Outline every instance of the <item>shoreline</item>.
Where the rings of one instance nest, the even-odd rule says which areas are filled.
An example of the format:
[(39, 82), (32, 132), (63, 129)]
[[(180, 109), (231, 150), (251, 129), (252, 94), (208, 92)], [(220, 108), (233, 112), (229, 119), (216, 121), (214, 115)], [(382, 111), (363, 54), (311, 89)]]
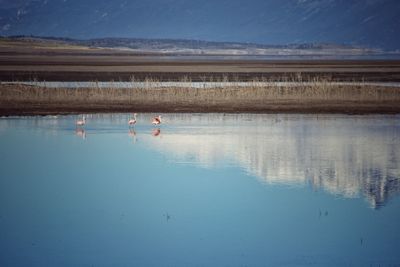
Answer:
[[(218, 113), (235, 114), (239, 113), (258, 114), (332, 114), (355, 115), (369, 115), (373, 114), (390, 115), (400, 114), (400, 109), (391, 104), (380, 104), (376, 105), (371, 103), (365, 103), (361, 105), (352, 105), (355, 103), (335, 104), (327, 105), (323, 103), (320, 105), (306, 105), (302, 106), (296, 105), (271, 105), (268, 107), (222, 107), (218, 108), (214, 107), (178, 107), (166, 106), (163, 108), (157, 108), (148, 106), (144, 107), (99, 106), (87, 107), (83, 108), (79, 107), (65, 107), (43, 106), (39, 107), (35, 106), (28, 106), (23, 108), (17, 107), (12, 107), (0, 108), (0, 117), (19, 116), (37, 116), (60, 115), (89, 114), (112, 113), (201, 113)], [(396, 102), (395, 105), (400, 106), (400, 102)]]

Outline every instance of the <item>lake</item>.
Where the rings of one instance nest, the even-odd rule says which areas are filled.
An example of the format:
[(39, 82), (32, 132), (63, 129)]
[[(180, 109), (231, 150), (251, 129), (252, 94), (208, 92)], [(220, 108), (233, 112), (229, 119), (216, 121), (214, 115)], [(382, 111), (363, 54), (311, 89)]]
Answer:
[(138, 123), (133, 127), (128, 127), (129, 114), (87, 114), (85, 127), (75, 127), (75, 121), (81, 116), (11, 117), (0, 119), (0, 266), (400, 266), (400, 115), (367, 115), (361, 116), (333, 115), (249, 114), (163, 114), (163, 123), (156, 127), (150, 124), (153, 114), (138, 114)]

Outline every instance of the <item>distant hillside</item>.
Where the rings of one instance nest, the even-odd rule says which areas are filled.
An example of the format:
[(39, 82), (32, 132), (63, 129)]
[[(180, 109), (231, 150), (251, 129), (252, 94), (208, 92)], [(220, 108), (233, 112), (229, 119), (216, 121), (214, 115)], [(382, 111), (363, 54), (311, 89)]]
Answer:
[(263, 44), (340, 43), (365, 47), (373, 47), (388, 50), (400, 50), (400, 1), (396, 0), (254, 0), (215, 0), (211, 1), (189, 0), (82, 0), (0, 0), (0, 35), (6, 36), (17, 35), (63, 36), (78, 39), (113, 37), (130, 37), (149, 39), (172, 39), (207, 40), (223, 42), (259, 43)]
[(5, 40), (19, 41), (27, 45), (31, 44), (40, 45), (60, 45), (60, 44), (93, 48), (103, 48), (127, 51), (163, 53), (165, 54), (176, 53), (182, 54), (221, 55), (317, 55), (361, 55), (378, 54), (382, 52), (381, 50), (364, 48), (347, 45), (325, 44), (314, 43), (306, 44), (272, 45), (249, 43), (227, 42), (213, 42), (197, 40), (151, 39), (125, 38), (105, 38), (82, 40), (67, 38), (25, 36), (13, 36), (2, 39)]

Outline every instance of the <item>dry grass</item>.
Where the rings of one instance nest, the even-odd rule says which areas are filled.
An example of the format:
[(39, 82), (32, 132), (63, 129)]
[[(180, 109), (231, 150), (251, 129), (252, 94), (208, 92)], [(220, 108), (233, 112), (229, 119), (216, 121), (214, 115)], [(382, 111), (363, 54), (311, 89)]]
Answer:
[[(257, 107), (261, 111), (265, 108), (270, 108), (275, 104), (274, 110), (279, 111), (279, 105), (290, 105), (298, 107), (309, 108), (310, 103), (322, 108), (331, 104), (348, 109), (350, 104), (370, 105), (375, 108), (385, 103), (393, 110), (396, 106), (400, 106), (400, 88), (393, 87), (373, 86), (361, 83), (355, 83), (351, 85), (342, 85), (325, 80), (315, 80), (302, 83), (299, 77), (292, 80), (296, 84), (288, 85), (265, 84), (266, 80), (254, 80), (245, 87), (237, 85), (231, 81), (230, 87), (224, 87), (223, 82), (228, 82), (227, 77), (220, 79), (221, 86), (214, 88), (170, 87), (160, 87), (160, 81), (146, 79), (143, 87), (121, 88), (114, 87), (106, 88), (100, 88), (95, 86), (91, 88), (47, 88), (24, 85), (0, 85), (0, 108), (4, 109), (8, 107), (27, 108), (31, 106), (40, 107), (53, 106), (68, 107), (72, 109), (76, 107), (82, 108), (100, 106), (109, 110), (121, 106), (133, 108), (139, 107), (151, 110), (161, 110), (168, 107), (172, 110), (179, 110), (179, 107), (185, 107), (190, 111), (192, 106), (196, 111), (213, 107), (218, 107), (222, 110), (235, 111), (252, 110), (252, 107)], [(186, 76), (181, 82), (191, 82)]]
[[(190, 86), (191, 80), (187, 77), (183, 77), (180, 82), (188, 83), (189, 87), (161, 87), (162, 82), (152, 79), (146, 79), (143, 83), (143, 87), (137, 87), (132, 84), (132, 88), (118, 88), (118, 84), (112, 85), (108, 88), (99, 88), (94, 81), (92, 88), (46, 88), (42, 87), (18, 84), (8, 85), (1, 85), (0, 93), (1, 101), (29, 101), (84, 102), (104, 102), (108, 103), (116, 101), (120, 102), (153, 101), (203, 101), (223, 101), (258, 100), (262, 99), (267, 100), (280, 100), (284, 99), (295, 100), (336, 100), (371, 101), (400, 100), (400, 88), (392, 87), (370, 85), (366, 83), (340, 84), (326, 80), (315, 79), (311, 81), (304, 82), (300, 79), (285, 80), (286, 84), (273, 84), (274, 81), (260, 80), (254, 80), (243, 86), (240, 82), (230, 81), (225, 77), (215, 80), (209, 80), (215, 84), (215, 88), (198, 88)], [(229, 81), (229, 86), (223, 85)], [(136, 82), (132, 76), (132, 83)]]

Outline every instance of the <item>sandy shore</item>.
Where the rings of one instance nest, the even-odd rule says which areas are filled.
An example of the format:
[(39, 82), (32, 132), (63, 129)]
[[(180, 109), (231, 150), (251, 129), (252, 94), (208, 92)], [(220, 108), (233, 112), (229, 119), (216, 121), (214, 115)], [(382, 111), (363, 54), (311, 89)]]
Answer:
[(235, 81), (251, 81), (255, 79), (263, 79), (279, 81), (296, 79), (300, 74), (303, 80), (326, 79), (338, 81), (400, 82), (400, 61), (347, 61), (343, 60), (329, 61), (320, 60), (308, 61), (272, 61), (250, 60), (245, 61), (233, 60), (206, 60), (202, 61), (190, 60), (185, 61), (177, 58), (167, 60), (157, 59), (153, 61), (147, 57), (143, 59), (119, 57), (106, 58), (102, 57), (89, 58), (76, 56), (66, 56), (48, 57), (44, 56), (36, 57), (0, 55), (0, 81), (30, 81), (34, 80), (45, 81), (129, 81), (133, 79), (137, 81), (143, 81), (149, 78), (161, 81), (179, 81), (184, 77), (197, 82), (222, 80), (226, 78)]
[(189, 57), (182, 55), (176, 55), (133, 53), (121, 50), (77, 48), (71, 49), (44, 47), (39, 48), (31, 43), (10, 44), (0, 43), (0, 81), (94, 81), (143, 81), (149, 78), (161, 81), (178, 81), (184, 78), (198, 82), (222, 80), (226, 78), (233, 81), (248, 81), (264, 79), (274, 81), (290, 81), (301, 76), (302, 80), (325, 79), (341, 81), (400, 82), (400, 60), (383, 60), (371, 59), (367, 60), (345, 59), (264, 59), (258, 56), (243, 58), (232, 55), (226, 57), (194, 55)]
[(0, 116), (23, 116), (46, 115), (94, 113), (126, 113), (131, 112), (182, 113), (293, 113), (316, 114), (394, 114), (400, 113), (400, 102), (372, 103), (374, 102), (358, 103), (352, 102), (340, 103), (336, 102), (322, 103), (309, 102), (302, 105), (294, 102), (287, 102), (283, 103), (266, 103), (262, 105), (258, 104), (249, 106), (247, 105), (225, 106), (206, 106), (178, 105), (172, 104), (161, 107), (148, 105), (144, 106), (136, 105), (106, 105), (96, 104), (85, 106), (58, 105), (49, 103), (39, 104), (26, 103), (22, 106), (11, 105), (0, 107)]

